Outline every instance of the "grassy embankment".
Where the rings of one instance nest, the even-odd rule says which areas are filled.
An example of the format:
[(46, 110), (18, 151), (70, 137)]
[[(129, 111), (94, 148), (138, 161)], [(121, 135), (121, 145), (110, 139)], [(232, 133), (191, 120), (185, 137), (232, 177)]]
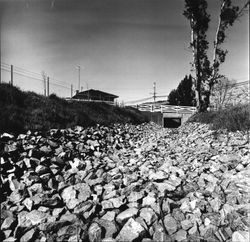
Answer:
[(216, 111), (212, 111), (203, 113), (199, 113), (192, 116), (189, 120), (191, 122), (197, 122), (210, 124), (212, 129), (216, 130), (223, 129), (234, 132), (237, 131), (246, 131), (250, 130), (250, 105), (248, 104), (239, 104), (239, 105)]
[(65, 128), (79, 125), (84, 127), (93, 126), (97, 124), (108, 125), (115, 123), (131, 123), (136, 124), (148, 121), (146, 117), (139, 111), (133, 108), (124, 108), (112, 106), (104, 103), (90, 103), (72, 102), (70, 103), (63, 99), (53, 94), (48, 97), (44, 97), (33, 92), (24, 92), (19, 89), (8, 84), (0, 84), (0, 132), (20, 133), (29, 130), (35, 130), (46, 131), (52, 128)]

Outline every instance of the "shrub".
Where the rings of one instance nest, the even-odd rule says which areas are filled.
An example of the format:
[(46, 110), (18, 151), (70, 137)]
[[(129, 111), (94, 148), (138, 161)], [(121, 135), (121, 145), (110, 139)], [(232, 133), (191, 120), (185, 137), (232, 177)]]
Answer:
[(243, 104), (231, 107), (221, 110), (202, 113), (199, 113), (192, 116), (189, 120), (189, 122), (197, 122), (211, 124), (211, 128), (215, 130), (223, 129), (234, 132), (237, 131), (246, 131), (250, 130), (250, 107), (248, 104), (242, 105)]
[(217, 112), (213, 111), (209, 111), (211, 112), (197, 113), (195, 114), (189, 118), (188, 122), (196, 122), (210, 124), (212, 123), (216, 116)]
[(250, 112), (249, 105), (239, 105), (224, 110), (218, 111), (217, 114), (214, 119), (212, 124), (212, 128), (216, 130), (221, 129), (226, 129), (233, 132), (238, 131), (245, 131), (250, 130)]
[(22, 108), (12, 104), (8, 105), (0, 106), (0, 114), (1, 112), (0, 119), (0, 132), (12, 132), (14, 133), (23, 132), (24, 130), (25, 129), (23, 124), (25, 123), (25, 115)]
[(6, 105), (15, 105), (22, 106), (24, 105), (25, 95), (23, 92), (21, 92), (19, 88), (9, 85), (11, 84), (2, 83), (0, 86), (0, 104), (1, 106)]

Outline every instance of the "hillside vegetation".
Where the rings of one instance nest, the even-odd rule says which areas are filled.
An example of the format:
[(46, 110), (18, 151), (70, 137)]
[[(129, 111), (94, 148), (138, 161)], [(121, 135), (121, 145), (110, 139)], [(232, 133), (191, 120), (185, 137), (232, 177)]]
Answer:
[(192, 116), (189, 120), (191, 122), (197, 122), (210, 124), (211, 128), (215, 130), (223, 129), (234, 132), (237, 131), (249, 131), (250, 129), (250, 105), (248, 104), (238, 104), (240, 105), (230, 107), (216, 111), (205, 112), (203, 113), (198, 113)]
[(48, 97), (44, 97), (33, 92), (24, 92), (19, 89), (8, 84), (0, 84), (0, 132), (20, 133), (29, 130), (35, 130), (46, 131), (52, 128), (66, 128), (78, 125), (85, 127), (92, 126), (97, 124), (104, 125), (109, 125), (115, 123), (128, 123), (137, 124), (148, 121), (146, 117), (139, 111), (133, 108), (124, 108), (113, 106), (103, 103), (98, 103), (90, 102), (92, 103), (69, 102), (53, 94)]

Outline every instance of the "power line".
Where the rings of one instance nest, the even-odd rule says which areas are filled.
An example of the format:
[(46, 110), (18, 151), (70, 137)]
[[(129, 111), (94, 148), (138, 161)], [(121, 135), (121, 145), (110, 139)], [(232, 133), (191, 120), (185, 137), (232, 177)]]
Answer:
[(13, 71), (14, 74), (15, 72), (15, 74), (23, 76), (29, 78), (41, 81), (43, 81), (43, 79), (41, 78), (35, 77), (33, 76), (29, 76), (22, 73), (16, 72), (18, 71)]
[(160, 95), (158, 96), (155, 97), (158, 98), (168, 97), (168, 95)]
[[(17, 68), (16, 65), (13, 71), (14, 74), (20, 75), (28, 78), (35, 79), (40, 81), (44, 81), (42, 77), (42, 74), (39, 75), (38, 73), (27, 71), (24, 68), (22, 72), (21, 69), (23, 68)], [(54, 79), (50, 79), (53, 81), (49, 83), (52, 85), (62, 87), (68, 89), (70, 89), (71, 88), (61, 84), (60, 81)], [(11, 72), (11, 70), (9, 68), (12, 66), (5, 63), (4, 62), (1, 68), (2, 69), (6, 71)], [(52, 82), (55, 81), (57, 82)], [(38, 76), (35, 76), (36, 75)]]
[(50, 85), (57, 86), (70, 90), (72, 88), (62, 85), (56, 83), (50, 82)]
[[(20, 72), (24, 72), (34, 75), (40, 76), (43, 74), (35, 72), (27, 70), (23, 68), (17, 66), (13, 66), (15, 70), (19, 70)], [(12, 66), (6, 63), (0, 63), (8, 67), (8, 68), (12, 68), (10, 67)]]
[(130, 104), (138, 102), (145, 101), (152, 99), (152, 97), (148, 97), (150, 98), (145, 98), (137, 100), (125, 102), (127, 104), (128, 103), (132, 103)]
[(20, 72), (26, 73), (32, 75), (41, 77), (43, 75), (41, 73), (39, 74), (31, 71), (25, 70), (21, 68), (19, 68), (15, 66), (14, 65), (14, 69)]
[[(38, 75), (36, 76), (33, 74), (27, 73), (19, 70), (15, 68), (13, 68), (13, 72), (17, 74), (24, 75), (28, 77), (40, 79), (42, 79), (42, 78), (41, 74), (39, 77)], [(5, 67), (2, 67), (0, 68), (6, 71), (11, 72), (11, 69), (9, 69)]]
[(27, 73), (18, 72), (20, 71), (13, 70), (13, 74), (14, 73), (18, 75), (21, 75), (26, 77), (38, 80), (42, 80), (41, 81), (43, 80), (42, 77), (38, 77), (26, 74)]
[[(41, 74), (35, 72), (26, 70), (26, 69), (15, 66), (14, 67), (14, 73), (25, 75), (28, 77), (39, 79), (43, 80), (42, 75), (42, 73), (39, 73)], [(6, 63), (1, 63), (3, 69), (7, 71), (11, 71), (10, 69), (11, 67), (12, 66)], [(67, 83), (59, 81), (54, 78), (50, 78), (50, 80), (53, 80), (58, 83), (55, 83), (59, 85), (62, 84), (67, 84)]]
[(8, 63), (1, 62), (1, 65), (5, 65), (10, 67), (12, 65), (6, 64)]
[[(42, 71), (40, 74), (36, 72), (30, 71), (20, 67), (8, 64), (8, 63), (1, 62), (1, 70), (2, 70), (19, 75), (32, 79), (40, 81), (44, 81), (42, 74)], [(154, 82), (153, 87), (153, 93), (150, 93), (154, 96), (148, 98), (138, 99), (140, 100), (129, 101), (125, 103), (131, 103), (141, 102), (149, 100), (153, 98), (154, 102), (155, 102), (157, 97), (158, 98), (168, 97), (168, 95), (156, 95), (156, 82)], [(72, 91), (72, 88), (68, 83), (59, 81), (54, 78), (50, 78), (50, 85), (61, 87)], [(238, 82), (233, 86), (237, 87), (247, 85), (249, 85), (249, 79), (248, 81), (244, 81)], [(78, 75), (79, 79), (79, 91), (80, 89), (80, 71), (81, 67), (79, 66), (78, 65), (79, 77)], [(133, 92), (135, 89), (136, 88), (133, 88)], [(130, 89), (128, 88), (126, 87), (126, 89)]]
[(52, 77), (52, 78), (49, 79), (55, 81), (53, 82), (59, 85), (63, 85), (63, 84), (67, 85), (71, 85), (65, 82), (62, 82)]
[[(152, 99), (154, 97), (150, 97), (141, 99), (130, 101), (125, 102), (125, 104), (131, 103), (132, 104), (133, 103), (145, 101)], [(168, 95), (156, 95), (155, 98), (161, 98), (168, 97)]]
[[(23, 76), (28, 78), (35, 79), (41, 81), (43, 81), (42, 78), (39, 78), (34, 76), (28, 75), (24, 73), (19, 72), (14, 70), (13, 73), (15, 73), (15, 74)], [(3, 68), (2, 69), (7, 71), (10, 72), (10, 70)]]
[[(1, 71), (8, 71), (6, 72), (10, 73), (10, 82), (13, 86), (13, 74), (17, 75), (18, 76), (22, 76), (29, 79), (33, 80), (37, 80), (43, 83), (45, 82), (44, 77), (42, 73), (38, 73), (24, 69), (24, 68), (19, 67), (5, 63), (2, 62), (0, 66), (1, 66)], [(47, 80), (47, 94), (46, 91), (46, 85), (45, 83), (45, 88), (44, 95), (49, 95), (49, 87), (51, 86), (55, 86), (69, 90), (73, 91), (73, 86), (68, 84), (69, 85), (68, 87), (66, 82), (61, 82), (55, 79), (56, 78), (51, 78), (47, 75), (46, 74)], [(19, 83), (20, 84), (23, 80), (22, 78)], [(56, 89), (56, 92), (60, 91), (58, 90), (60, 89)], [(65, 85), (62, 84), (64, 83)]]

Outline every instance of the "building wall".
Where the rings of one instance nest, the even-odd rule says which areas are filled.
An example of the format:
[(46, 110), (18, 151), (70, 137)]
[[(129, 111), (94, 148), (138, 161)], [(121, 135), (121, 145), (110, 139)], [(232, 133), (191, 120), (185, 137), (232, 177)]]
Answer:
[(86, 102), (90, 101), (97, 102), (104, 102), (114, 104), (115, 98), (113, 97), (101, 95), (94, 95), (90, 93), (88, 94), (82, 94), (74, 96), (73, 99), (81, 101), (86, 101)]

